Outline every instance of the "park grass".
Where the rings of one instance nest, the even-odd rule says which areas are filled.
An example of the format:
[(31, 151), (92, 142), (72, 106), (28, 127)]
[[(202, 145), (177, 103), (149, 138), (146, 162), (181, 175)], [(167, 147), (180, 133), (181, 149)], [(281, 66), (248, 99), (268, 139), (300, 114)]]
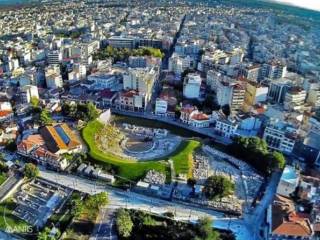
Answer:
[(187, 140), (189, 141), (185, 141), (180, 145), (171, 158), (173, 162), (176, 175), (177, 174), (186, 174), (188, 178), (192, 178), (193, 162), (193, 152), (200, 147), (201, 143), (197, 141), (193, 140)]
[(153, 169), (160, 172), (166, 174), (167, 180), (171, 178), (170, 173), (170, 168), (168, 162), (165, 160), (172, 159), (174, 167), (177, 174), (183, 173), (190, 177), (192, 176), (192, 161), (193, 163), (192, 155), (193, 151), (200, 146), (200, 142), (192, 140), (183, 141), (177, 149), (171, 154), (163, 158), (151, 161), (137, 161), (129, 159), (122, 158), (111, 153), (105, 152), (100, 150), (95, 142), (95, 134), (103, 129), (103, 124), (95, 120), (88, 123), (86, 127), (82, 130), (82, 136), (89, 148), (89, 154), (95, 163), (102, 165), (111, 165), (116, 167), (117, 171), (117, 175), (125, 179), (136, 181), (143, 177), (148, 171)]
[(14, 203), (12, 199), (7, 199), (7, 200), (1, 203), (0, 206), (0, 229), (3, 230), (8, 230), (15, 231), (13, 230), (21, 231), (24, 229), (28, 229), (29, 224), (20, 219), (14, 215), (12, 214), (14, 209), (16, 208), (16, 204)]

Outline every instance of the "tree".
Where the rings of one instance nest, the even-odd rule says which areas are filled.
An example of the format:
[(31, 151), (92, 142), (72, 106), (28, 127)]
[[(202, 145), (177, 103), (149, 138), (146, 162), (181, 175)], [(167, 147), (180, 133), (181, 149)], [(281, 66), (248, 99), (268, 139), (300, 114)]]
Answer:
[(205, 185), (203, 191), (205, 195), (208, 199), (212, 200), (218, 197), (218, 198), (222, 198), (229, 195), (233, 192), (235, 187), (233, 183), (227, 178), (223, 176), (214, 175), (212, 176), (211, 176), (206, 180)]
[(269, 169), (270, 171), (274, 170), (283, 169), (285, 167), (286, 163), (285, 157), (284, 157), (282, 153), (275, 151), (270, 154), (269, 155)]
[(216, 240), (220, 239), (219, 237), (219, 233), (213, 230), (213, 222), (211, 218), (207, 217), (204, 217), (200, 219), (197, 225), (198, 233), (198, 237), (197, 235), (196, 239), (211, 240)]
[(98, 209), (102, 206), (105, 206), (109, 201), (108, 196), (106, 192), (102, 192), (97, 194), (89, 196), (87, 203), (87, 205), (89, 208)]
[(59, 239), (59, 237), (61, 234), (59, 230), (57, 228), (55, 234), (53, 235), (51, 235), (51, 229), (47, 227), (45, 227), (45, 229), (39, 233), (38, 238), (37, 236), (37, 240), (55, 240)]
[(133, 223), (130, 215), (129, 212), (124, 209), (121, 209), (117, 212), (116, 217), (116, 223), (118, 232), (121, 237), (125, 237), (126, 238), (130, 237), (134, 225)]
[(181, 114), (181, 109), (180, 105), (176, 105), (175, 110), (175, 118), (178, 119), (180, 118)]
[(196, 186), (197, 181), (196, 183), (196, 179), (192, 178), (188, 178), (187, 183), (189, 186), (194, 187), (195, 184)]
[(12, 152), (15, 152), (17, 150), (17, 146), (14, 140), (11, 140), (7, 142), (5, 146), (5, 150)]
[(258, 137), (237, 137), (233, 139), (233, 143), (228, 147), (231, 154), (242, 159), (247, 162), (260, 172), (267, 175), (271, 173), (274, 170), (283, 168), (285, 164), (285, 160), (282, 154), (278, 153), (269, 153), (268, 147), (266, 141)]
[(231, 110), (229, 105), (228, 104), (223, 106), (222, 105), (222, 110), (225, 115), (228, 116), (231, 114)]
[(88, 110), (88, 120), (92, 120), (96, 119), (99, 115), (98, 111), (97, 111), (96, 107), (93, 103), (89, 102), (86, 106)]
[(43, 109), (40, 114), (40, 116), (39, 121), (41, 125), (47, 125), (52, 123), (53, 121), (50, 114), (48, 110), (44, 109)]
[(74, 118), (76, 116), (77, 110), (77, 104), (74, 104), (64, 103), (61, 108), (61, 111), (63, 115), (69, 117)]
[(39, 170), (37, 166), (31, 163), (27, 163), (25, 166), (24, 170), (24, 174), (27, 178), (32, 179), (36, 178), (39, 174)]
[(81, 198), (79, 197), (81, 196), (77, 196), (72, 199), (72, 207), (71, 209), (72, 215), (76, 217), (76, 218), (80, 217), (80, 216), (82, 213), (84, 209), (84, 205)]

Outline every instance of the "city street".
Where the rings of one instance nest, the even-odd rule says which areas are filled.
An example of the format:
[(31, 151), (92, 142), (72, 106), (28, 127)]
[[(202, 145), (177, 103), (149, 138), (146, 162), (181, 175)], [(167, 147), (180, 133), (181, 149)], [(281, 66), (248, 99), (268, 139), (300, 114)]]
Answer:
[(118, 240), (117, 235), (115, 221), (114, 215), (115, 213), (114, 209), (102, 208), (100, 211), (98, 218), (98, 225), (97, 223), (90, 238), (90, 240)]
[[(214, 221), (214, 227), (221, 229), (232, 230), (235, 234), (238, 240), (254, 240), (252, 233), (249, 229), (250, 229), (246, 222), (241, 219), (235, 218), (226, 218), (224, 214), (210, 210), (198, 208), (166, 201), (160, 199), (154, 198), (131, 192), (124, 191), (97, 184), (96, 182), (71, 175), (66, 175), (54, 172), (44, 170), (40, 170), (40, 176), (47, 180), (52, 181), (79, 191), (85, 192), (89, 194), (95, 194), (104, 191), (108, 193), (110, 202), (108, 206), (109, 209), (127, 208), (141, 210), (158, 214), (162, 214), (167, 212), (171, 212), (175, 214), (175, 219), (177, 220), (195, 222), (200, 218), (206, 216), (211, 217)], [(103, 229), (107, 228), (103, 224)]]

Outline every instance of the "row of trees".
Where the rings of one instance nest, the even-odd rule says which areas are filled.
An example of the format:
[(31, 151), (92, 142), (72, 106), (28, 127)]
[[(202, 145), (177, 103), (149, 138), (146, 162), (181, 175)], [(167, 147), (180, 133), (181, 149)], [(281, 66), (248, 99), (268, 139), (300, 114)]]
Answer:
[(136, 49), (120, 48), (115, 48), (111, 46), (108, 46), (104, 49), (103, 49), (97, 53), (93, 56), (95, 60), (104, 60), (109, 58), (113, 58), (113, 62), (122, 61), (127, 61), (130, 56), (151, 56), (159, 58), (163, 58), (164, 57), (164, 53), (162, 53), (160, 49), (158, 49), (150, 47), (144, 47)]
[(99, 115), (99, 113), (96, 107), (93, 103), (90, 102), (86, 104), (77, 103), (79, 104), (64, 103), (62, 106), (62, 114), (65, 116), (70, 117), (75, 119), (79, 119), (85, 121), (90, 121), (96, 119)]
[(233, 155), (247, 162), (263, 174), (267, 175), (271, 174), (272, 171), (284, 168), (286, 163), (285, 159), (282, 153), (274, 151), (269, 151), (267, 144), (264, 140), (258, 137), (236, 137), (233, 142), (229, 147), (229, 152)]
[(219, 233), (212, 228), (213, 224), (212, 219), (208, 218), (203, 218), (199, 220), (198, 224), (192, 225), (185, 223), (158, 216), (154, 216), (149, 214), (145, 212), (133, 210), (119, 209), (116, 215), (116, 224), (118, 232), (120, 239), (144, 239), (146, 235), (150, 239), (158, 239), (185, 240), (189, 239), (206, 240), (219, 240), (220, 238)]
[(109, 203), (109, 199), (107, 194), (106, 192), (102, 192), (97, 194), (88, 196), (85, 200), (83, 200), (79, 197), (76, 198), (72, 200), (73, 208), (72, 207), (73, 215), (78, 219), (81, 215), (85, 214), (90, 221), (94, 222), (99, 212), (100, 207), (107, 205)]

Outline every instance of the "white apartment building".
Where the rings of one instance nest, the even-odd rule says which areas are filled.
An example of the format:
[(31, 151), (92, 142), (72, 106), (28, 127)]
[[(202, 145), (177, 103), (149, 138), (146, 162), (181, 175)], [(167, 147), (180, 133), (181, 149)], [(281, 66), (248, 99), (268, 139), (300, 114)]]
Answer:
[(320, 108), (320, 88), (316, 89), (313, 89), (308, 92), (307, 102), (311, 104), (316, 108)]
[(266, 78), (273, 79), (278, 79), (283, 78), (286, 76), (287, 70), (287, 66), (279, 62), (272, 62), (268, 64), (263, 64), (261, 70), (261, 77), (262, 79)]
[(152, 93), (153, 87), (158, 77), (158, 73), (157, 69), (153, 68), (129, 68), (127, 72), (123, 74), (123, 89), (126, 90), (130, 90), (132, 89), (138, 91), (141, 96), (141, 94), (145, 95), (147, 101), (149, 101), (151, 97)]
[(104, 72), (99, 72), (88, 76), (88, 81), (93, 81), (94, 83), (93, 87), (92, 88), (96, 90), (101, 90), (106, 89), (115, 90), (117, 87), (119, 82), (117, 76), (112, 74), (102, 73)]
[(52, 89), (58, 88), (62, 88), (63, 86), (63, 81), (61, 75), (53, 74), (49, 75), (46, 75), (46, 82), (47, 88)]
[(23, 101), (27, 103), (30, 103), (32, 98), (36, 98), (39, 99), (38, 89), (37, 86), (29, 85), (27, 85), (22, 88), (22, 93)]
[(231, 84), (225, 82), (221, 82), (221, 83), (216, 90), (218, 104), (222, 106), (227, 105), (229, 105), (231, 110), (234, 111), (241, 109), (244, 103), (245, 97), (245, 86), (238, 82), (231, 83)]
[(195, 64), (196, 62), (194, 58), (189, 56), (180, 56), (174, 53), (170, 58), (169, 61), (169, 71), (173, 72), (177, 75), (181, 75), (185, 70), (189, 69), (193, 69), (195, 68)]
[(297, 134), (296, 129), (289, 125), (283, 122), (271, 122), (266, 128), (263, 135), (263, 139), (265, 140), (268, 145), (269, 148), (278, 151), (289, 154), (292, 152), (297, 138)]
[(9, 71), (12, 71), (18, 68), (19, 68), (19, 60), (15, 58), (13, 59), (11, 59), (8, 63)]
[(63, 87), (63, 82), (62, 77), (60, 73), (60, 69), (59, 65), (51, 65), (51, 66), (47, 68), (45, 72), (45, 76), (47, 88), (52, 89), (59, 88)]
[(284, 103), (284, 107), (286, 110), (295, 111), (303, 111), (306, 98), (306, 91), (301, 88), (292, 88), (286, 93)]
[(160, 115), (165, 115), (167, 112), (168, 106), (168, 102), (165, 100), (158, 98), (156, 99), (155, 108), (155, 114)]
[(217, 88), (220, 84), (220, 82), (230, 82), (234, 81), (232, 79), (221, 72), (213, 70), (209, 70), (207, 73), (206, 85), (210, 86), (211, 90), (216, 91)]
[(60, 64), (62, 60), (62, 53), (58, 50), (54, 50), (49, 52), (48, 51), (47, 58), (48, 64), (51, 65)]
[(261, 66), (259, 65), (251, 65), (246, 67), (242, 69), (241, 70), (240, 76), (241, 75), (250, 81), (252, 81), (256, 82), (260, 80), (260, 72)]
[(216, 120), (215, 131), (222, 135), (221, 136), (229, 138), (235, 135), (236, 131), (238, 127), (238, 125), (235, 119), (230, 118), (232, 117), (227, 118), (223, 117), (220, 117), (220, 118)]
[(183, 96), (186, 98), (190, 99), (194, 99), (199, 98), (200, 94), (201, 83), (202, 81), (200, 75), (199, 75), (195, 73), (190, 73), (185, 77), (183, 87)]

